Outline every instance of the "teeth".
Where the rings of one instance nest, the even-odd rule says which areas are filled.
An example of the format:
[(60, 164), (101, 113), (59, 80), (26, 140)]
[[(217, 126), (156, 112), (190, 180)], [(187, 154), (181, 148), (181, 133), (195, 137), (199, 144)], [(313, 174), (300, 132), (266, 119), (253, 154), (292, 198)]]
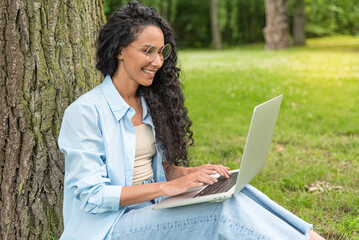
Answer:
[(153, 71), (148, 70), (144, 69), (142, 70), (145, 72), (151, 74), (155, 74), (155, 72)]

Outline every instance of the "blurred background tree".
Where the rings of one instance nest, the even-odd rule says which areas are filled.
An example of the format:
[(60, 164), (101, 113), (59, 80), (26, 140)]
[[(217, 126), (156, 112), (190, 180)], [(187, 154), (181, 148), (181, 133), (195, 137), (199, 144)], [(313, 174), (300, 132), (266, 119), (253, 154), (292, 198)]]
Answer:
[(359, 1), (355, 0), (306, 0), (306, 17), (307, 19), (306, 30), (308, 37), (314, 37), (332, 35), (340, 34), (344, 34), (357, 35), (359, 32)]
[(305, 4), (305, 0), (294, 0), (290, 2), (292, 2), (293, 16), (293, 25), (292, 23), (293, 29), (292, 33), (293, 37), (293, 45), (295, 45), (300, 46), (305, 45), (306, 39), (305, 22), (306, 24)]
[(215, 0), (211, 0), (210, 8), (211, 18), (211, 28), (213, 43), (216, 49), (222, 49), (222, 44), (221, 33), (219, 27), (219, 22), (217, 17), (218, 9), (217, 1)]
[(266, 18), (266, 25), (263, 29), (263, 33), (266, 43), (265, 48), (269, 50), (274, 49), (279, 49), (288, 48), (290, 45), (290, 39), (288, 23), (288, 0), (265, 0)]
[[(347, 0), (288, 0), (288, 22), (291, 35), (294, 45), (301, 45), (305, 44), (305, 37), (318, 37), (342, 34), (351, 35), (355, 35), (359, 34), (359, 1)], [(153, 6), (171, 23), (176, 33), (179, 46), (183, 48), (190, 47), (202, 48), (215, 47), (212, 38), (210, 6), (212, 0), (139, 0), (140, 3), (146, 6)], [(266, 24), (265, 7), (264, 0), (221, 0), (217, 2), (217, 19), (223, 47), (241, 44), (264, 42), (262, 30)], [(128, 0), (105, 0), (105, 13), (108, 18), (117, 8), (130, 1)]]

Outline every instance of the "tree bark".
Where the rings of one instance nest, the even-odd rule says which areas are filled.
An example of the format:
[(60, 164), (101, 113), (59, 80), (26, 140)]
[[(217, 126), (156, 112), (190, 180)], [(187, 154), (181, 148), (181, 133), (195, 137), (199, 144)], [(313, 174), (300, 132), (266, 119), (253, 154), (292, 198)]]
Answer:
[(287, 10), (288, 6), (287, 0), (265, 0), (266, 21), (266, 25), (263, 31), (264, 36), (266, 44), (265, 47), (267, 49), (281, 49), (289, 47), (289, 34)]
[(305, 1), (303, 0), (297, 0), (294, 5), (293, 27), (293, 45), (301, 46), (305, 45), (306, 41), (305, 26), (306, 19), (305, 10)]
[(62, 0), (41, 1), (37, 0), (1, 0), (0, 5), (0, 164), (0, 239), (51, 239), (59, 237), (63, 229), (62, 210), (64, 164), (63, 154), (58, 151), (57, 139), (64, 110), (76, 98), (100, 82), (102, 78), (95, 68), (95, 41), (99, 27), (104, 23), (103, 0), (84, 0), (80, 1)]
[(222, 42), (221, 35), (218, 24), (217, 13), (217, 1), (215, 0), (211, 0), (210, 5), (211, 21), (212, 37), (214, 45), (216, 49), (222, 49)]

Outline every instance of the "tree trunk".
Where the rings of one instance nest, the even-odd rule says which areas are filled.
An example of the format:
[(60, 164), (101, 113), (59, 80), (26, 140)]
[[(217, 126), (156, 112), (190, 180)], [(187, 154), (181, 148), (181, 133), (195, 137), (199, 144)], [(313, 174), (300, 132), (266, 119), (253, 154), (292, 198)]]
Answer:
[(102, 78), (95, 68), (95, 51), (94, 44), (100, 25), (104, 23), (103, 0), (84, 0), (80, 1), (60, 0), (43, 1), (37, 0), (1, 0), (0, 5), (0, 164), (0, 239), (51, 239), (59, 237), (63, 229), (62, 210), (64, 162), (63, 155), (58, 150), (57, 139), (64, 110), (68, 105), (80, 95), (100, 82)]
[(217, 1), (215, 0), (211, 0), (210, 5), (211, 21), (212, 37), (214, 45), (216, 49), (222, 49), (222, 42), (221, 35), (218, 24), (217, 15)]
[(289, 47), (289, 35), (287, 15), (287, 0), (265, 0), (266, 21), (266, 25), (263, 31), (266, 44), (265, 49), (281, 49)]
[(306, 16), (305, 15), (305, 1), (303, 0), (297, 0), (294, 5), (293, 34), (293, 45), (301, 46), (305, 45), (306, 40), (305, 29)]

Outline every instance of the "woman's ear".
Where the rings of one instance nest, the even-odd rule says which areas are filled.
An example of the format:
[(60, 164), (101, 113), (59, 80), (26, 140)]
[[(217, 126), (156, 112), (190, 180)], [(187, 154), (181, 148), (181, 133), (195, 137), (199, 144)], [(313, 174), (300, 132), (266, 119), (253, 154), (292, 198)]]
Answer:
[(119, 60), (123, 60), (123, 57), (121, 52), (120, 52), (117, 57)]
[(122, 48), (121, 48), (117, 57), (119, 60), (123, 60), (123, 52), (122, 54), (123, 50)]

